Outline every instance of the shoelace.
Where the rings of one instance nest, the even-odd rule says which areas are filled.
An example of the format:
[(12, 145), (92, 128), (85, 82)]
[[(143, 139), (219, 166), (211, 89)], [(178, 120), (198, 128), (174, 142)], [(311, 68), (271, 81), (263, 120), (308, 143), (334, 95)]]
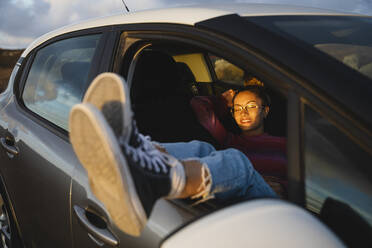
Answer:
[(152, 145), (151, 137), (150, 136), (146, 136), (138, 132), (137, 126), (135, 120), (133, 120), (133, 124), (132, 135), (134, 136), (135, 140), (135, 146), (137, 145), (143, 149), (143, 150), (148, 151), (153, 149), (157, 149)]
[(137, 137), (137, 141), (138, 141), (143, 150), (147, 151), (154, 150), (154, 149), (157, 150), (152, 144), (151, 137), (149, 136), (145, 136), (139, 133), (138, 133)]
[(134, 162), (138, 162), (142, 168), (146, 168), (151, 171), (155, 170), (156, 173), (161, 173), (159, 172), (167, 173), (168, 169), (166, 165), (167, 161), (167, 157), (165, 156), (159, 151), (151, 145), (145, 136), (141, 135), (140, 139), (142, 139), (142, 147), (135, 148), (126, 143), (122, 137), (119, 137), (119, 143), (124, 150), (124, 152), (132, 158)]

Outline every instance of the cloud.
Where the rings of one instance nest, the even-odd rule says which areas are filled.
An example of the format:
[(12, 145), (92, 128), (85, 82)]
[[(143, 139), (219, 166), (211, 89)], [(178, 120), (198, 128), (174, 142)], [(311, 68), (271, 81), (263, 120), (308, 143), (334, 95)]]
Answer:
[(35, 36), (35, 34), (40, 34), (44, 32), (49, 29), (48, 23), (44, 23), (40, 17), (45, 15), (49, 13), (50, 5), (43, 0), (33, 1), (27, 1), (25, 5), (25, 1), (17, 0), (1, 0), (0, 17), (0, 31), (1, 31), (10, 35), (16, 36), (20, 34), (23, 36)]
[(354, 10), (354, 12), (355, 12), (368, 15), (372, 15), (372, 0), (360, 0)]
[(35, 39), (32, 37), (24, 37), (16, 36), (3, 32), (0, 31), (0, 48), (15, 49), (21, 48), (25, 48), (25, 44), (29, 44)]
[(0, 47), (9, 48), (24, 48), (28, 44), (36, 37), (52, 29), (49, 22), (45, 22), (41, 17), (49, 14), (50, 4), (43, 0), (33, 1), (35, 0), (1, 0), (0, 15)]

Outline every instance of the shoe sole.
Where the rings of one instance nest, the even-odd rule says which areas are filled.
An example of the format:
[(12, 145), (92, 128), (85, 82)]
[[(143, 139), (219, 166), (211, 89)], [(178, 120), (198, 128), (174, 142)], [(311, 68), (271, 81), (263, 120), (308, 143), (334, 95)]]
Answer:
[(113, 221), (120, 229), (128, 234), (135, 236), (139, 236), (147, 222), (147, 218), (144, 210), (137, 195), (127, 162), (121, 151), (120, 147), (112, 130), (101, 113), (92, 105), (88, 103), (82, 103), (74, 106), (71, 111), (69, 120), (70, 130), (70, 140), (75, 151), (81, 163), (88, 173), (89, 182), (91, 189), (94, 194), (104, 205), (108, 211)]
[[(88, 88), (85, 94), (83, 99), (83, 103), (89, 103), (94, 105), (98, 109), (102, 111), (103, 107), (105, 103), (113, 102), (117, 102), (121, 103), (121, 108), (111, 108), (109, 115), (105, 115), (106, 119), (114, 130), (117, 137), (122, 134), (129, 139), (129, 135), (126, 135), (131, 133), (131, 129), (132, 125), (131, 122), (133, 114), (132, 113), (130, 99), (129, 95), (129, 91), (123, 78), (115, 73), (106, 72), (99, 75), (94, 79)], [(124, 128), (122, 133), (117, 133), (120, 129)]]

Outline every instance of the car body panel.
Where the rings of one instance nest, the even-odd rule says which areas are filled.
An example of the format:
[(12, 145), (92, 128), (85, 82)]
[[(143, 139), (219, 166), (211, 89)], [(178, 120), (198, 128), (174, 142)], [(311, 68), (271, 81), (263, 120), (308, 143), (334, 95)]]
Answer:
[[(24, 240), (27, 240), (26, 245), (33, 244), (42, 247), (55, 241), (55, 247), (64, 247), (72, 245), (70, 225), (70, 209), (69, 205), (71, 177), (74, 169), (71, 162), (71, 157), (65, 157), (66, 150), (71, 149), (70, 144), (36, 123), (25, 115), (19, 108), (13, 97), (6, 107), (0, 111), (0, 131), (1, 137), (6, 137), (11, 140), (13, 139), (14, 145), (19, 151), (18, 155), (13, 155), (6, 153), (2, 150), (0, 154), (0, 172), (3, 176), (5, 183), (8, 192), (21, 230), (36, 230), (33, 232), (29, 231), (23, 233)], [(49, 232), (51, 227), (53, 227), (53, 232)]]
[[(111, 232), (118, 242), (120, 247), (152, 247), (156, 244), (159, 244), (163, 238), (164, 238), (175, 229), (194, 218), (194, 213), (178, 206), (170, 201), (163, 200), (159, 200), (154, 207), (153, 211), (145, 228), (139, 238), (128, 235), (123, 232), (115, 226), (115, 224), (110, 221), (109, 215), (105, 209), (104, 205), (94, 196), (90, 190), (88, 179), (86, 172), (82, 166), (77, 166), (73, 176), (72, 195), (71, 203), (73, 208), (76, 206), (86, 209), (90, 209), (97, 213), (98, 218), (102, 218), (107, 225), (104, 229), (106, 229)], [(88, 232), (89, 236), (87, 236), (87, 229), (80, 223), (75, 213), (72, 213), (72, 227), (74, 239), (74, 247), (94, 247), (98, 244), (90, 237), (95, 234)], [(105, 243), (103, 247), (111, 247)]]
[(161, 248), (180, 248), (193, 247), (197, 248), (210, 247), (233, 247), (240, 248), (247, 247), (247, 243), (251, 247), (284, 247), (293, 248), (300, 247), (309, 248), (314, 247), (341, 248), (345, 247), (341, 241), (321, 223), (316, 218), (297, 206), (278, 200), (269, 200), (263, 199), (237, 204), (232, 207), (218, 211), (200, 219), (175, 233), (162, 243)]

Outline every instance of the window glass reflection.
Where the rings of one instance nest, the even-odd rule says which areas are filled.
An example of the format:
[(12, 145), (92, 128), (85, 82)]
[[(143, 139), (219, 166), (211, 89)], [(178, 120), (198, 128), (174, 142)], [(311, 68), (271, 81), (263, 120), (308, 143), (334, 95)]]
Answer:
[(372, 159), (371, 155), (362, 149), (347, 137), (338, 129), (327, 120), (310, 108), (306, 106), (305, 113), (305, 164), (306, 204), (309, 209), (317, 213), (321, 211), (324, 201), (329, 197), (347, 204), (362, 216), (372, 226), (372, 214), (371, 210), (372, 202), (372, 169), (370, 165)]
[(81, 100), (88, 75), (92, 59), (100, 37), (100, 35), (90, 35), (81, 37), (73, 38), (56, 42), (38, 51), (31, 67), (25, 86), (23, 94), (23, 100), (27, 108), (33, 111), (42, 117), (52, 122), (63, 129), (68, 130), (68, 117), (70, 110), (74, 104), (79, 103)]

